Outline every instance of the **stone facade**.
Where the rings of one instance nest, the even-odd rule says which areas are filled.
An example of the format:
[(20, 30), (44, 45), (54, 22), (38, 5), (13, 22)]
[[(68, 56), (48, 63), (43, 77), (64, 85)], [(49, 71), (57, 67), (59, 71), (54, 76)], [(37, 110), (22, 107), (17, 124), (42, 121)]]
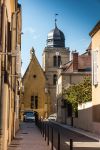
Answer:
[(0, 116), (0, 125), (2, 142), (1, 143), (1, 150), (5, 150), (7, 149), (7, 145), (10, 144), (12, 138), (13, 139), (15, 135), (15, 134), (19, 127), (19, 92), (20, 80), (20, 76), (19, 76), (21, 72), (17, 70), (18, 67), (20, 71), (21, 69), (21, 24), (22, 26), (21, 17), (21, 7), (16, 0), (5, 0), (7, 1), (1, 0), (0, 3), (0, 54), (1, 58), (0, 63), (1, 68), (0, 69), (0, 94), (0, 111), (1, 109)]
[[(69, 112), (67, 112), (67, 108), (66, 104), (64, 107), (63, 94), (63, 89), (67, 89), (70, 85), (77, 84), (83, 81), (84, 77), (88, 76), (89, 75), (91, 74), (89, 73), (76, 72), (72, 73), (61, 73), (58, 78), (57, 85), (57, 94), (56, 92), (57, 98), (57, 107), (58, 105), (57, 109), (57, 113), (58, 115), (57, 120), (60, 122), (69, 124), (68, 123), (68, 119), (69, 121), (67, 113)], [(70, 124), (71, 126), (71, 121)]]
[(44, 118), (48, 116), (49, 115), (50, 99), (48, 91), (47, 86), (45, 75), (35, 55), (35, 53), (32, 47), (32, 51), (33, 51), (29, 65), (23, 77), (23, 80), (22, 80), (24, 88), (24, 93), (22, 97), (22, 105), (23, 105), (21, 109), (21, 112), (29, 110), (29, 111), (31, 110), (37, 112), (39, 116), (39, 118), (42, 116)]
[[(57, 96), (57, 120), (60, 122), (65, 123), (71, 125), (72, 123), (72, 117), (71, 106), (69, 106), (66, 102), (63, 97), (63, 90), (68, 88), (71, 85), (77, 84), (83, 81), (85, 76), (91, 76), (91, 56), (89, 52), (88, 54), (88, 52), (81, 55), (78, 54), (78, 52), (74, 51), (72, 53), (72, 60), (71, 60), (68, 62), (67, 62), (58, 69), (58, 73), (57, 88), (56, 94)], [(74, 122), (76, 123), (75, 125), (75, 127), (77, 123), (77, 126), (81, 128), (81, 124), (78, 124), (78, 121)], [(93, 114), (90, 114), (90, 119), (92, 115)], [(70, 111), (70, 116), (69, 114)]]
[[(51, 47), (46, 47), (43, 52), (43, 68), (47, 79), (49, 92), (50, 92), (51, 102), (51, 113), (53, 113), (57, 111), (56, 109), (57, 107), (56, 92), (56, 83), (54, 83), (54, 75), (58, 76), (57, 75), (58, 66), (59, 67), (61, 67), (59, 66), (67, 62), (68, 60), (69, 62), (69, 55), (70, 53), (69, 48), (63, 48), (57, 47), (59, 48)], [(54, 57), (58, 58), (60, 55), (61, 60), (60, 64), (61, 62), (61, 64), (57, 66), (54, 63)]]

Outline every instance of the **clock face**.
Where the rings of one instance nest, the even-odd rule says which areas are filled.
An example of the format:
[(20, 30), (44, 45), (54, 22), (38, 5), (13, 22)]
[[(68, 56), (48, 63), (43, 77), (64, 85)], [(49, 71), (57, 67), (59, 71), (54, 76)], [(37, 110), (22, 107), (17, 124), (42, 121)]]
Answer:
[(59, 54), (59, 52), (56, 52), (57, 57)]

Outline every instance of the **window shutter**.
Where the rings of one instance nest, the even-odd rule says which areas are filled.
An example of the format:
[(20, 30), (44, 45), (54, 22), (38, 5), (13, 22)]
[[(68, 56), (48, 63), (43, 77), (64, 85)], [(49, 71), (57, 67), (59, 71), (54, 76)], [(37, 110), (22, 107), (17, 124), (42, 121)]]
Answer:
[(98, 51), (96, 50), (97, 51), (93, 51), (92, 61), (92, 65), (93, 69), (92, 67), (93, 71), (93, 79), (92, 77), (93, 81), (93, 85), (97, 85), (98, 83), (98, 63), (97, 65), (98, 59)]
[(34, 96), (31, 96), (31, 109), (35, 108), (34, 107)]
[(35, 96), (35, 109), (38, 109), (38, 96)]
[(16, 54), (17, 52), (16, 57), (16, 72), (20, 77), (21, 75), (21, 56), (20, 45), (17, 44), (17, 50)]

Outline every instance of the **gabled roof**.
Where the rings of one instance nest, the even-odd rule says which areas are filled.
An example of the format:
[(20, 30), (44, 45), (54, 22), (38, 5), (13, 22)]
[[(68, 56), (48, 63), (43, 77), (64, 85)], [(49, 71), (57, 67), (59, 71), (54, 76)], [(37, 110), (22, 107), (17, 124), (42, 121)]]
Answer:
[(45, 74), (39, 62), (38, 61), (38, 60), (35, 54), (31, 57), (33, 58), (31, 59), (29, 64), (23, 76), (22, 80), (24, 80), (24, 79), (26, 75), (29, 70), (30, 66), (32, 62), (33, 60), (34, 62), (34, 58), (36, 60), (41, 70), (44, 75), (44, 76), (46, 79)]

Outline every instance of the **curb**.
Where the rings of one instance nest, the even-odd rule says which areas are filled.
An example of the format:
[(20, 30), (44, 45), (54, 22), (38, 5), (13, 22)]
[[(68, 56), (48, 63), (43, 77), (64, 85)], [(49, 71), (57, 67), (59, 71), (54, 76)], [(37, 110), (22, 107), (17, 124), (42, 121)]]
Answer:
[(82, 135), (86, 136), (99, 142), (100, 142), (100, 136), (86, 131), (73, 127), (66, 125), (64, 125), (60, 123), (52, 121), (49, 122), (51, 122), (62, 127), (67, 129), (71, 131), (73, 131)]

